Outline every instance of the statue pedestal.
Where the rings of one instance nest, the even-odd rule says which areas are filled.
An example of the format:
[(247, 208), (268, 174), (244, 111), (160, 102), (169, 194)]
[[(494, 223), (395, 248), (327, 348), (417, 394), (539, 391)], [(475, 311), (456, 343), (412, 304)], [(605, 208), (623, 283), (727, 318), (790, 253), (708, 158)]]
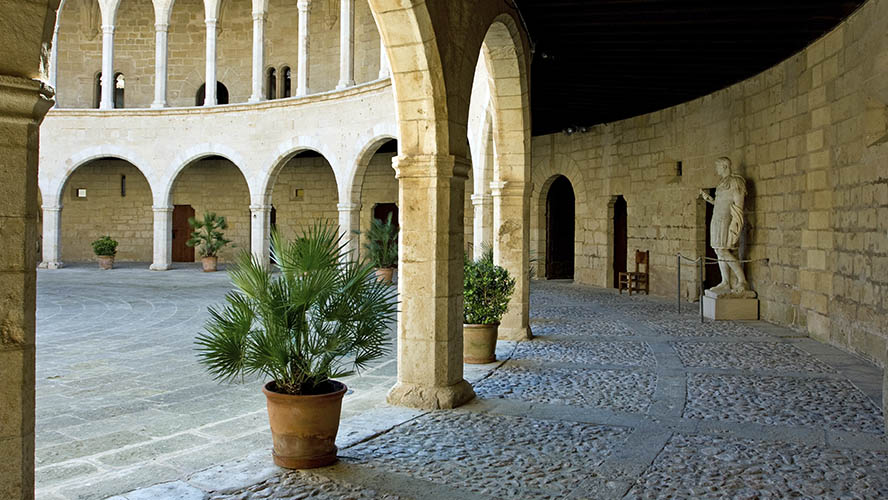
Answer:
[(759, 301), (755, 292), (749, 291), (738, 293), (727, 293), (721, 294), (706, 290), (702, 298), (703, 304), (703, 314), (705, 318), (716, 320), (759, 320)]

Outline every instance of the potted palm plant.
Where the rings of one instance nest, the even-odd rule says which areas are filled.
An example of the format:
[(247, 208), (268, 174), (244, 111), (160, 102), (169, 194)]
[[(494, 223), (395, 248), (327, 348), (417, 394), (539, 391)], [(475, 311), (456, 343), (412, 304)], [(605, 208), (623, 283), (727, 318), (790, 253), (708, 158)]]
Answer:
[(99, 268), (103, 270), (108, 270), (113, 268), (114, 257), (116, 254), (116, 249), (118, 245), (118, 241), (111, 239), (109, 235), (105, 235), (96, 240), (91, 243), (94, 252), (97, 257)]
[(224, 247), (232, 241), (224, 238), (222, 230), (228, 229), (227, 221), (224, 216), (218, 216), (212, 212), (204, 212), (203, 220), (199, 220), (194, 217), (189, 217), (188, 222), (193, 230), (190, 238), (186, 243), (187, 246), (192, 247), (198, 246), (204, 272), (213, 272), (217, 270), (218, 260), (218, 252)]
[(515, 279), (510, 276), (507, 270), (493, 263), (493, 249), (487, 249), (476, 261), (466, 257), (464, 265), (464, 362), (474, 364), (490, 363), (496, 360), (495, 353), (499, 322), (507, 309), (509, 301), (515, 287)]
[(325, 466), (336, 461), (335, 439), (338, 430), (342, 399), (347, 389), (344, 384), (333, 379), (350, 375), (386, 353), (389, 346), (388, 330), (396, 315), (395, 291), (375, 279), (372, 265), (367, 262), (344, 261), (344, 246), (336, 229), (327, 224), (316, 224), (291, 241), (285, 243), (275, 230), (272, 234), (272, 260), (279, 273), (274, 273), (254, 257), (244, 251), (229, 274), (236, 290), (229, 292), (224, 306), (210, 308), (210, 318), (203, 333), (196, 338), (198, 357), (216, 379), (230, 381), (257, 374), (271, 379), (264, 386), (274, 446), (273, 459), (277, 465), (288, 468), (309, 468)]
[(385, 221), (373, 218), (367, 234), (367, 239), (364, 245), (368, 258), (374, 266), (377, 278), (387, 284), (391, 284), (398, 257), (398, 235), (399, 229), (392, 221), (392, 213), (389, 213)]

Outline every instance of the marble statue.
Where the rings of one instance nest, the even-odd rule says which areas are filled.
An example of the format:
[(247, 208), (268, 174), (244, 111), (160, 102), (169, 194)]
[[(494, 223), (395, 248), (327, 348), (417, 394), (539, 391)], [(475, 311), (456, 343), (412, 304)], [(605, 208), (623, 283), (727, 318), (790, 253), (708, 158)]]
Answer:
[(718, 264), (722, 278), (722, 282), (708, 290), (707, 294), (715, 297), (722, 296), (745, 297), (755, 295), (749, 289), (743, 267), (737, 256), (741, 231), (744, 225), (744, 202), (747, 191), (745, 178), (733, 173), (731, 161), (728, 157), (720, 157), (715, 162), (715, 169), (720, 178), (714, 198), (701, 189), (700, 196), (707, 202), (714, 206), (710, 230), (711, 244), (719, 260)]

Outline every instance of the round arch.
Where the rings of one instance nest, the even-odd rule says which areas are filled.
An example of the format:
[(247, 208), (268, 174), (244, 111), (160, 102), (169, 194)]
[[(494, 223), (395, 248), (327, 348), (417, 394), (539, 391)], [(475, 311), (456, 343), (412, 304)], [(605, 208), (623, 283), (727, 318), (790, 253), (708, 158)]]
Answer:
[(157, 185), (159, 191), (154, 190), (154, 196), (157, 206), (166, 207), (171, 206), (172, 190), (176, 180), (183, 170), (193, 163), (206, 157), (219, 156), (231, 162), (238, 170), (246, 181), (252, 196), (252, 187), (249, 183), (249, 177), (243, 167), (246, 163), (240, 154), (226, 145), (211, 143), (204, 143), (192, 147), (182, 153), (173, 160), (172, 164), (175, 168), (162, 177)]
[[(574, 232), (576, 241), (582, 241), (585, 228), (581, 222), (587, 220), (589, 216), (585, 180), (575, 161), (567, 155), (557, 153), (551, 162), (547, 159), (536, 163), (533, 170), (533, 185), (540, 189), (534, 189), (531, 199), (531, 247), (534, 252), (538, 262), (544, 263), (546, 259), (546, 203), (553, 182), (560, 177), (565, 177), (573, 189), (575, 200), (575, 221)], [(545, 272), (544, 266), (537, 266), (537, 277), (545, 277)], [(575, 263), (580, 263), (580, 253), (575, 247)], [(578, 266), (575, 264), (575, 278)]]
[[(392, 134), (385, 133), (374, 137), (368, 140), (362, 141), (364, 145), (358, 153), (344, 185), (345, 190), (340, 192), (340, 200), (355, 204), (360, 203), (363, 180), (368, 167), (371, 160), (381, 146), (392, 140), (397, 141), (397, 137)], [(394, 170), (392, 174), (394, 177)]]
[(339, 186), (343, 184), (342, 175), (331, 160), (336, 158), (321, 142), (320, 137), (310, 136), (299, 136), (279, 145), (276, 151), (265, 161), (256, 181), (255, 189), (251, 186), (254, 202), (269, 203), (276, 179), (287, 162), (297, 155), (307, 151), (313, 151), (326, 159), (331, 166), (337, 183), (337, 192), (339, 192)]
[[(90, 162), (103, 158), (114, 158), (126, 161), (138, 169), (148, 182), (153, 193), (156, 182), (148, 175), (152, 170), (149, 163), (132, 150), (113, 145), (103, 145), (101, 146), (88, 148), (73, 155), (65, 162), (66, 166), (64, 173), (57, 179), (54, 185), (50, 179), (46, 185), (40, 185), (41, 191), (55, 197), (55, 201), (61, 201), (64, 188), (68, 180), (77, 168)], [(44, 203), (50, 198), (44, 198)]]

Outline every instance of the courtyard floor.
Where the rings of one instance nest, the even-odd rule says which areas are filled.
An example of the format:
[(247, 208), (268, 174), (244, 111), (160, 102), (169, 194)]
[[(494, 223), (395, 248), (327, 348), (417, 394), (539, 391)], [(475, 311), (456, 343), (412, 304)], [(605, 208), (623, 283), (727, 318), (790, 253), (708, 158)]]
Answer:
[(226, 273), (203, 274), (193, 267), (152, 274), (139, 265), (99, 273), (92, 265), (38, 272), (37, 495), (39, 499), (103, 499), (117, 494), (114, 500), (290, 498), (777, 498), (888, 498), (888, 448), (881, 409), (881, 370), (855, 357), (785, 329), (762, 322), (700, 323), (694, 304), (677, 313), (674, 302), (646, 296), (620, 296), (612, 291), (560, 282), (531, 283), (531, 323), (536, 339), (524, 343), (499, 342), (497, 363), (466, 369), (479, 398), (457, 410), (424, 412), (386, 406), (383, 397), (397, 375), (393, 354), (362, 377), (345, 381), (353, 391), (345, 399), (338, 465), (307, 472), (285, 471), (271, 465), (271, 442), (259, 380), (233, 386), (216, 384), (196, 362), (192, 342), (206, 318), (206, 306), (220, 302), (228, 288)]

